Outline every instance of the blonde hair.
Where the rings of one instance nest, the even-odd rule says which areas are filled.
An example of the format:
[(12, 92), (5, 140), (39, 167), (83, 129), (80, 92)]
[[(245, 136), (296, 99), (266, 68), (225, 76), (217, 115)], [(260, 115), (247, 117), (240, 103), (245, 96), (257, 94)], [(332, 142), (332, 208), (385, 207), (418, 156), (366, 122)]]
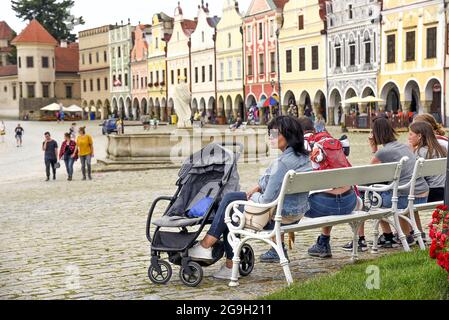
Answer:
[(432, 128), (436, 135), (445, 136), (446, 134), (445, 130), (444, 130), (442, 125), (438, 123), (437, 122), (433, 116), (430, 114), (427, 113), (418, 115), (414, 118), (414, 122), (425, 122), (431, 125)]
[(81, 132), (84, 134), (86, 133), (86, 127), (80, 127), (79, 130)]

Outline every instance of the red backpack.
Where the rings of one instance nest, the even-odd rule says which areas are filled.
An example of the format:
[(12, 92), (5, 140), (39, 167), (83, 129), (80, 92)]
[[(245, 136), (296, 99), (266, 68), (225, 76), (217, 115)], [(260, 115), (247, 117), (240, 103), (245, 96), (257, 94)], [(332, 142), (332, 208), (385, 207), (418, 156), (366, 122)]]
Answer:
[(311, 160), (316, 163), (319, 164), (319, 168), (316, 170), (325, 170), (343, 168), (352, 167), (345, 154), (341, 143), (338, 139), (332, 138), (328, 133), (319, 140), (317, 138), (315, 139), (314, 148), (311, 155)]

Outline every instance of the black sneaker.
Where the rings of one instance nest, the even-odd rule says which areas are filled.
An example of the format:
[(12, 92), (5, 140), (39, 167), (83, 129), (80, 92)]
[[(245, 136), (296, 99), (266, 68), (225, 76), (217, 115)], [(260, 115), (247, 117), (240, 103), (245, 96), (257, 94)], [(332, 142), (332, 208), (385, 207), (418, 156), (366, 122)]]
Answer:
[(330, 243), (325, 244), (321, 243), (321, 237), (319, 237), (316, 243), (308, 250), (308, 254), (313, 257), (326, 258), (330, 258), (332, 257), (332, 253), (330, 245)]
[[(365, 239), (359, 239), (358, 244), (358, 251), (360, 252), (364, 252), (368, 251), (368, 247), (367, 243)], [(341, 248), (345, 251), (352, 252), (353, 250), (353, 241), (350, 241), (345, 245)]]
[(386, 237), (384, 233), (379, 239), (378, 244), (380, 248), (390, 249), (391, 248), (396, 248), (400, 246), (400, 242), (399, 242), (393, 237)]
[[(273, 247), (265, 253), (260, 256), (260, 262), (263, 263), (280, 263), (280, 259), (275, 249)], [(287, 250), (284, 244), (283, 245), (283, 249), (287, 260), (289, 260), (287, 252)]]

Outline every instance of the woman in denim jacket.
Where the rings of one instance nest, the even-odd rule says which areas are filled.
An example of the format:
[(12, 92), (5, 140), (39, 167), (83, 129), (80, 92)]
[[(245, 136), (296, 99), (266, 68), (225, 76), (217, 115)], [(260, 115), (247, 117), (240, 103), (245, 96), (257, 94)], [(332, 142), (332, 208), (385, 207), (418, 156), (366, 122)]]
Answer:
[[(218, 209), (211, 227), (204, 239), (195, 246), (189, 250), (189, 256), (195, 260), (213, 260), (212, 255), (212, 248), (219, 239), (223, 236), (225, 245), (226, 257), (226, 263), (214, 276), (215, 278), (227, 280), (231, 279), (233, 253), (232, 248), (228, 242), (228, 235), (229, 231), (224, 221), (226, 208), (231, 203), (235, 201), (246, 200), (261, 204), (267, 204), (273, 202), (279, 195), (285, 175), (291, 170), (299, 172), (311, 171), (312, 168), (308, 153), (305, 148), (303, 131), (299, 122), (296, 118), (289, 116), (280, 116), (271, 121), (268, 126), (270, 143), (272, 148), (279, 149), (282, 153), (269, 167), (259, 181), (258, 185), (247, 193), (237, 192), (225, 195)], [(302, 193), (286, 196), (284, 202), (284, 207), (282, 212), (283, 220), (283, 224), (290, 224), (297, 223), (309, 209), (308, 197), (308, 193)], [(261, 256), (261, 260), (267, 262), (280, 261), (275, 250), (271, 249), (268, 252)], [(267, 229), (273, 228), (274, 223), (270, 222), (266, 228)]]

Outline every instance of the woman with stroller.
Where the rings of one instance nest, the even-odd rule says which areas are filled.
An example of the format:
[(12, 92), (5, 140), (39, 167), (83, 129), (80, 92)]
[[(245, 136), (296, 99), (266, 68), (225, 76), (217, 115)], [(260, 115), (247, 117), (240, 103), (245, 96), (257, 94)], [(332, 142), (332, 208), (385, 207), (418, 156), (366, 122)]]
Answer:
[[(280, 116), (271, 121), (268, 126), (269, 132), (269, 137), (272, 148), (279, 149), (282, 153), (277, 160), (274, 161), (259, 180), (258, 185), (246, 193), (238, 192), (225, 195), (217, 211), (211, 227), (208, 233), (202, 241), (189, 250), (189, 256), (194, 260), (213, 260), (212, 255), (212, 248), (223, 235), (226, 254), (226, 263), (222, 267), (214, 276), (214, 278), (227, 280), (231, 279), (233, 251), (231, 246), (228, 242), (228, 235), (229, 231), (224, 221), (226, 208), (232, 202), (241, 200), (245, 201), (247, 200), (261, 204), (267, 204), (273, 202), (279, 195), (283, 180), (288, 171), (293, 170), (300, 172), (312, 171), (311, 163), (305, 148), (303, 131), (298, 120), (290, 116)], [(290, 195), (285, 198), (284, 207), (282, 214), (283, 218), (283, 224), (287, 225), (296, 223), (304, 216), (300, 213), (306, 213), (309, 209), (308, 194), (300, 194)], [(270, 222), (266, 229), (274, 228), (274, 223)], [(271, 250), (264, 254), (261, 258), (267, 254), (272, 255)], [(284, 251), (286, 252), (285, 244), (283, 244)]]

